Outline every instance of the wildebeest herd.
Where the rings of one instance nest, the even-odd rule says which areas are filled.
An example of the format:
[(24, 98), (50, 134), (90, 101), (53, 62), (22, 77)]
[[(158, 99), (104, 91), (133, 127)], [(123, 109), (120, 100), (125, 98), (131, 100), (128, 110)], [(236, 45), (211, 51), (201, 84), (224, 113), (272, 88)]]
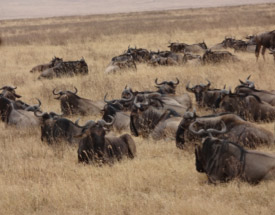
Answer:
[[(130, 133), (135, 137), (151, 138), (155, 141), (162, 139), (174, 140), (177, 148), (184, 151), (186, 145), (202, 139), (202, 146), (195, 145), (196, 170), (206, 174), (210, 183), (225, 182), (235, 178), (239, 178), (250, 183), (256, 183), (268, 179), (275, 179), (275, 155), (246, 149), (254, 149), (261, 145), (269, 145), (274, 144), (274, 137), (271, 132), (255, 124), (255, 122), (275, 122), (275, 91), (258, 90), (249, 75), (244, 81), (240, 80), (240, 85), (236, 86), (233, 92), (225, 86), (219, 89), (211, 87), (211, 81), (207, 79), (205, 84), (192, 85), (188, 81), (185, 87), (187, 92), (180, 95), (176, 93), (176, 88), (183, 81), (176, 78), (172, 81), (154, 79), (155, 89), (144, 91), (133, 89), (126, 85), (118, 99), (108, 100), (106, 94), (101, 102), (79, 97), (77, 88), (62, 90), (52, 89), (53, 96), (60, 101), (61, 114), (50, 111), (46, 112), (41, 109), (41, 101), (37, 98), (38, 104), (30, 105), (21, 100), (21, 96), (16, 93), (16, 87), (10, 86), (2, 86), (0, 97), (0, 111), (1, 119), (5, 124), (15, 126), (16, 128), (41, 126), (41, 140), (50, 145), (65, 143), (78, 145), (77, 153), (79, 162), (90, 164), (111, 164), (125, 157), (133, 159), (137, 155), (136, 144)], [(149, 52), (145, 49), (130, 48), (123, 54), (113, 58), (107, 69), (117, 71), (123, 68), (136, 68), (136, 62), (147, 62), (153, 65), (174, 65), (194, 59), (207, 63), (216, 63), (230, 60), (234, 61), (238, 59), (229, 52), (213, 51), (203, 43), (189, 45), (182, 43), (170, 43), (170, 51)], [(88, 74), (88, 67), (84, 59), (77, 61), (64, 61), (60, 58), (54, 57), (50, 63), (39, 65), (33, 68), (31, 72), (41, 72), (39, 79), (84, 74)], [(224, 48), (231, 47), (238, 51), (246, 51), (253, 46), (257, 59), (262, 46), (262, 55), (267, 47), (272, 51), (275, 61), (275, 31), (249, 37), (249, 41), (242, 41), (227, 37), (221, 44)], [(100, 120), (88, 120), (84, 125), (80, 125), (78, 119), (74, 122), (65, 117), (75, 115), (101, 116)], [(202, 109), (207, 109), (212, 111), (211, 115), (198, 116), (195, 107)], [(127, 133), (116, 137), (113, 131)], [(192, 104), (191, 97), (194, 93), (196, 104)]]

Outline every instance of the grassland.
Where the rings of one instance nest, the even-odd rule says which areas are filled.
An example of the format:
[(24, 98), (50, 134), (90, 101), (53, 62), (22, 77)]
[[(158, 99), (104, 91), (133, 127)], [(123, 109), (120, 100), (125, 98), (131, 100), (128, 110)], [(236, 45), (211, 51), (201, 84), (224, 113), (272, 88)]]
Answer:
[[(225, 84), (233, 87), (237, 85), (239, 78), (244, 79), (250, 74), (258, 89), (274, 90), (274, 71), (275, 65), (271, 56), (267, 53), (265, 62), (261, 59), (256, 63), (254, 53), (236, 53), (241, 61), (237, 63), (199, 66), (192, 65), (167, 67), (150, 67), (145, 64), (137, 64), (137, 72), (129, 71), (106, 76), (104, 70), (112, 57), (120, 54), (130, 45), (155, 50), (167, 50), (168, 41), (177, 41), (191, 43), (205, 41), (209, 47), (223, 40), (224, 36), (234, 36), (239, 39), (247, 35), (275, 29), (275, 4), (264, 4), (264, 5), (151, 12), (109, 15), (65, 17), (41, 19), (0, 21), (0, 32), (3, 42), (0, 48), (0, 86), (13, 85), (18, 87), (17, 93), (22, 95), (22, 100), (28, 103), (34, 103), (36, 97), (41, 99), (43, 110), (60, 112), (59, 102), (53, 99), (52, 90), (56, 87), (60, 89), (72, 89), (75, 85), (79, 90), (79, 96), (96, 100), (102, 99), (106, 92), (113, 98), (118, 98), (126, 84), (134, 89), (141, 90), (154, 89), (154, 79), (165, 80), (174, 80), (177, 76), (181, 82), (177, 89), (177, 94), (186, 93), (185, 84), (189, 81), (194, 84), (205, 82), (205, 78), (211, 79), (213, 87), (221, 88)], [(205, 176), (196, 172), (194, 162), (193, 143), (188, 143), (185, 150), (177, 150), (174, 141), (154, 141), (150, 139), (134, 138), (137, 145), (138, 156), (133, 160), (125, 160), (112, 166), (97, 167), (77, 164), (77, 146), (62, 145), (53, 147), (40, 141), (40, 128), (17, 130), (0, 122), (0, 214), (272, 214), (275, 210), (275, 181), (263, 182), (256, 186), (235, 180), (229, 183), (215, 186), (207, 184)], [(65, 60), (77, 60), (83, 56), (89, 65), (89, 76), (47, 80), (37, 80), (38, 75), (29, 73), (30, 69), (37, 64), (49, 62), (53, 56), (61, 57)], [(258, 148), (261, 150), (275, 153), (275, 146)], [(273, 132), (273, 123), (261, 125)], [(81, 123), (96, 117), (89, 116), (82, 118)], [(201, 115), (205, 110), (198, 110)]]

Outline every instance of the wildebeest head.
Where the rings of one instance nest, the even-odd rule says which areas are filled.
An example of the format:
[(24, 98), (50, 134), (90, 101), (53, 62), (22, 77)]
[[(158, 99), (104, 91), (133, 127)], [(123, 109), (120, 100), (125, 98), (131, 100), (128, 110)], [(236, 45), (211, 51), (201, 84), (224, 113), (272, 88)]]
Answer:
[(17, 87), (9, 86), (5, 86), (1, 88), (0, 89), (1, 90), (3, 91), (1, 92), (0, 96), (2, 96), (14, 101), (17, 99), (15, 98), (20, 98), (21, 96), (17, 94), (16, 95), (15, 89), (17, 89)]
[(189, 92), (191, 92), (195, 94), (196, 101), (199, 106), (203, 105), (202, 104), (203, 93), (207, 91), (207, 89), (208, 91), (211, 84), (212, 83), (208, 80), (207, 79), (208, 84), (202, 84), (196, 85), (192, 87), (188, 86), (190, 85), (190, 81), (186, 86), (186, 90)]
[(41, 107), (41, 102), (40, 100), (36, 98), (36, 99), (38, 102), (38, 104), (33, 105), (29, 105), (24, 102), (23, 102), (20, 100), (18, 100), (14, 101), (14, 108), (16, 109), (20, 109), (28, 111), (32, 111), (33, 112), (37, 111), (41, 112), (40, 105)]
[(76, 95), (78, 91), (76, 87), (73, 88), (75, 88), (75, 92), (67, 91), (61, 91), (55, 92), (56, 89), (53, 90), (53, 94), (56, 95), (60, 95), (54, 99), (56, 99), (61, 101), (61, 108), (63, 113), (67, 115), (73, 114), (76, 107), (78, 107), (78, 101), (80, 98), (80, 97)]
[(51, 67), (53, 67), (57, 65), (58, 63), (63, 62), (63, 59), (61, 58), (59, 58), (55, 56), (54, 57), (51, 61), (50, 64), (51, 62)]
[(237, 87), (241, 87), (239, 86), (243, 87), (247, 87), (250, 88), (255, 89), (255, 85), (254, 82), (253, 82), (249, 80), (251, 76), (250, 74), (246, 79), (247, 80), (243, 81), (239, 79), (239, 82), (242, 84)]
[(198, 43), (197, 45), (206, 50), (207, 48), (208, 50), (206, 43), (203, 41), (202, 43)]
[(155, 84), (157, 85), (158, 91), (156, 91), (162, 94), (175, 94), (175, 92), (176, 88), (179, 83), (179, 79), (177, 78), (176, 77), (177, 82), (171, 81), (164, 81), (160, 83), (156, 82), (158, 81), (157, 77), (155, 80)]

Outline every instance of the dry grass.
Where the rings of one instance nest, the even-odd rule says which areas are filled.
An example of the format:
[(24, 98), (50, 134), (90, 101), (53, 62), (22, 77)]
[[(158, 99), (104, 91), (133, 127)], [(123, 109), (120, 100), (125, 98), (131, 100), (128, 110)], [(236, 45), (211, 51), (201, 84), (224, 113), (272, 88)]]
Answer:
[[(185, 93), (185, 84), (190, 80), (193, 84), (204, 82), (206, 77), (213, 82), (213, 87), (236, 86), (239, 78), (245, 79), (250, 73), (258, 88), (270, 90), (274, 88), (274, 63), (270, 55), (265, 62), (261, 59), (256, 64), (254, 54), (236, 54), (242, 61), (234, 64), (200, 66), (150, 67), (139, 63), (137, 72), (128, 72), (107, 76), (102, 73), (112, 57), (119, 54), (127, 48), (129, 44), (154, 50), (167, 50), (168, 41), (183, 41), (189, 43), (205, 41), (210, 47), (219, 42), (226, 36), (232, 35), (241, 38), (249, 34), (275, 29), (275, 4), (236, 7), (123, 14), (26, 20), (0, 21), (0, 31), (3, 41), (0, 51), (1, 55), (0, 61), (1, 71), (0, 85), (14, 85), (18, 87), (17, 93), (23, 96), (23, 100), (30, 103), (36, 102), (34, 97), (41, 98), (44, 111), (60, 111), (59, 103), (54, 99), (51, 92), (54, 87), (72, 89), (74, 85), (80, 90), (78, 95), (95, 100), (102, 99), (105, 93), (109, 93), (110, 98), (118, 98), (126, 83), (136, 90), (154, 89), (153, 80), (157, 77), (161, 80), (180, 79), (181, 83), (176, 93)], [(41, 142), (39, 128), (19, 131), (0, 123), (0, 214), (272, 214), (275, 210), (275, 182), (263, 182), (256, 186), (237, 181), (215, 186), (206, 184), (206, 177), (195, 170), (193, 148), (191, 143), (184, 151), (176, 149), (174, 141), (154, 141), (134, 137), (137, 145), (138, 155), (135, 160), (126, 160), (111, 167), (107, 166), (101, 167), (87, 166), (77, 163), (77, 146), (71, 147), (64, 145), (53, 147)], [(37, 74), (30, 74), (29, 70), (35, 65), (50, 61), (53, 56), (61, 57), (65, 60), (75, 60), (85, 56), (90, 71), (89, 76), (37, 81)], [(275, 152), (275, 147), (261, 147), (260, 150)], [(273, 130), (273, 124), (264, 124), (267, 129)], [(93, 119), (92, 115), (81, 120)]]

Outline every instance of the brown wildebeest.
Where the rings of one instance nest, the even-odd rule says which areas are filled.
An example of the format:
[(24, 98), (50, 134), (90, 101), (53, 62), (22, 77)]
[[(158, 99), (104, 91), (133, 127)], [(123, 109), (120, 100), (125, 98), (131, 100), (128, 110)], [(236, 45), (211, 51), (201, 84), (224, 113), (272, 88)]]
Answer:
[(58, 63), (63, 62), (63, 59), (62, 58), (54, 57), (51, 61), (50, 63), (45, 64), (41, 64), (34, 67), (30, 70), (31, 73), (38, 72), (42, 72), (47, 69), (51, 68), (57, 65)]
[[(265, 57), (264, 57), (266, 49), (274, 49), (275, 47), (275, 30), (273, 30), (273, 31), (261, 33), (261, 34), (250, 36), (247, 37), (247, 39), (250, 39), (252, 43), (256, 45), (255, 53), (256, 57), (257, 62), (258, 60), (258, 59), (260, 51), (261, 51), (263, 58), (265, 61)], [(275, 62), (275, 58), (274, 56), (274, 60)]]
[(210, 183), (227, 182), (235, 178), (239, 178), (244, 181), (255, 184), (263, 180), (275, 180), (275, 155), (270, 154), (251, 150), (246, 150), (242, 147), (236, 143), (221, 139), (215, 138), (211, 135), (216, 133), (221, 134), (226, 132), (226, 127), (223, 122), (222, 130), (217, 130), (212, 128), (206, 129), (208, 130), (202, 129), (197, 131), (190, 125), (190, 130), (195, 133), (208, 134), (209, 136), (203, 142), (202, 147), (197, 145), (195, 149), (196, 165), (196, 170), (201, 173), (206, 173)]
[(231, 62), (238, 62), (239, 60), (236, 56), (227, 51), (212, 51), (211, 49), (207, 49), (202, 58), (204, 64), (209, 63), (214, 63)]
[(20, 98), (21, 96), (17, 94), (16, 95), (15, 89), (17, 89), (17, 87), (9, 86), (5, 86), (1, 88), (0, 89), (1, 90), (3, 91), (0, 94), (0, 96), (7, 98), (13, 101), (17, 100), (16, 99), (16, 98)]
[(136, 155), (136, 146), (134, 141), (129, 134), (125, 134), (118, 137), (111, 135), (106, 135), (106, 132), (104, 126), (112, 124), (114, 122), (107, 123), (103, 120), (99, 120), (101, 121), (94, 122), (82, 130), (82, 133), (78, 136), (82, 138), (79, 144), (78, 153), (78, 161), (85, 163), (107, 163), (112, 164), (115, 160), (120, 161), (123, 157), (127, 157), (133, 159)]

